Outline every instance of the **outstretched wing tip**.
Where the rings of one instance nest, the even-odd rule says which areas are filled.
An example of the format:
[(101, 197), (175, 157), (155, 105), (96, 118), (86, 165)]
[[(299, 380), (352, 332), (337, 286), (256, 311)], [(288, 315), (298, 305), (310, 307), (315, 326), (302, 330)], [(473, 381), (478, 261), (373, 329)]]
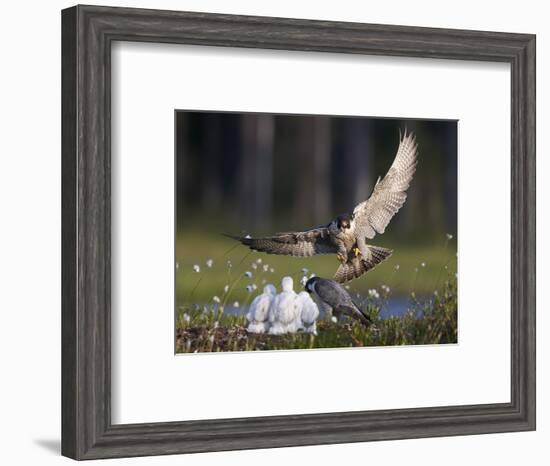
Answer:
[(221, 235), (226, 237), (240, 242), (244, 244), (249, 241), (253, 239), (250, 235), (243, 236), (226, 233), (220, 233), (223, 234)]
[(356, 236), (372, 239), (377, 233), (382, 234), (392, 218), (402, 207), (407, 197), (407, 193), (418, 164), (418, 145), (415, 138), (415, 133), (405, 128), (402, 133), (400, 127), (400, 142), (393, 163), (384, 177), (377, 182), (371, 195), (368, 199), (355, 206), (354, 211)]
[(249, 235), (242, 237), (238, 237), (230, 235), (226, 235), (241, 242), (244, 245), (253, 250), (270, 254), (294, 256), (309, 257), (318, 254), (336, 253), (336, 249), (329, 239), (329, 235), (321, 227), (303, 232), (291, 232), (279, 233), (272, 236), (264, 237), (253, 237)]

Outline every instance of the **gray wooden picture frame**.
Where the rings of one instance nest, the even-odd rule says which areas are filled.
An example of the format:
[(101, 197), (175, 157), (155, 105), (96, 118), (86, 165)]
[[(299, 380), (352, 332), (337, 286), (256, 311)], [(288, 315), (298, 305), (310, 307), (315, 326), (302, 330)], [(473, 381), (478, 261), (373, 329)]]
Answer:
[[(535, 67), (535, 35), (379, 25), (90, 6), (77, 6), (62, 11), (62, 454), (75, 459), (86, 459), (338, 443), (531, 430), (535, 429)], [(511, 65), (511, 397), (510, 403), (298, 415), (123, 425), (111, 424), (111, 305), (110, 66), (111, 43), (115, 40), (345, 53), (444, 59), (507, 62)]]

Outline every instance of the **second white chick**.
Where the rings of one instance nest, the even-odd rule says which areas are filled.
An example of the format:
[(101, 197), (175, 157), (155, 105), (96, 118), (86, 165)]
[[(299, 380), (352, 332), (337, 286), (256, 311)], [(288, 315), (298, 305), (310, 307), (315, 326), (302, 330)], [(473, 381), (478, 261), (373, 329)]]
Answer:
[(316, 322), (320, 314), (318, 306), (307, 292), (303, 291), (298, 294), (298, 301), (300, 301), (300, 306), (301, 310), (300, 315), (300, 328), (303, 328), (304, 332), (312, 334), (317, 336)]
[(293, 279), (287, 276), (282, 279), (282, 292), (276, 296), (272, 303), (269, 315), (269, 321), (271, 325), (269, 329), (269, 333), (275, 335), (279, 335), (295, 331), (294, 328), (293, 323), (296, 318), (297, 308), (297, 302), (296, 304), (297, 295), (293, 290)]
[(265, 333), (269, 328), (270, 323), (268, 319), (269, 311), (272, 303), (276, 295), (276, 290), (275, 286), (271, 284), (267, 284), (263, 289), (263, 293), (255, 297), (250, 306), (249, 311), (246, 316), (249, 322), (247, 329), (249, 333)]

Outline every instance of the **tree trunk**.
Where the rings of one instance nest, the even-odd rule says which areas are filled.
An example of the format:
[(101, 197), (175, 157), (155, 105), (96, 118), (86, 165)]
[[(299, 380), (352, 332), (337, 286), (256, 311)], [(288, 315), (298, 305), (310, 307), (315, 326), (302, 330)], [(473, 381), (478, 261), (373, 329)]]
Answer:
[(273, 155), (274, 125), (273, 115), (243, 114), (242, 119), (241, 131), (242, 149), (239, 182), (239, 201), (241, 208), (241, 215), (244, 225), (255, 230), (269, 228), (272, 212), (272, 177)]

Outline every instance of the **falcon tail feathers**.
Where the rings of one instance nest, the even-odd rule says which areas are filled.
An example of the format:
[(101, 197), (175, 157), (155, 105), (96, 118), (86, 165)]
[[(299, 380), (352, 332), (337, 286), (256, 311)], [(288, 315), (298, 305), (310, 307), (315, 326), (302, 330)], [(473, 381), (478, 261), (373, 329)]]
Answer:
[(372, 264), (367, 270), (369, 270), (383, 261), (389, 257), (390, 257), (393, 252), (393, 250), (377, 246), (368, 245), (367, 247), (371, 253), (372, 257), (368, 262)]
[(359, 312), (358, 316), (361, 321), (364, 325), (368, 326), (372, 324), (372, 320), (359, 308), (357, 308)]
[(357, 306), (352, 307), (350, 306), (339, 306), (336, 311), (346, 315), (357, 320), (358, 320), (366, 326), (369, 326), (372, 322), (370, 318)]
[(337, 270), (334, 276), (334, 280), (340, 283), (344, 283), (360, 276), (372, 269), (390, 256), (393, 252), (392, 250), (377, 246), (367, 245), (368, 256), (361, 256), (348, 258), (348, 261), (340, 266)]

